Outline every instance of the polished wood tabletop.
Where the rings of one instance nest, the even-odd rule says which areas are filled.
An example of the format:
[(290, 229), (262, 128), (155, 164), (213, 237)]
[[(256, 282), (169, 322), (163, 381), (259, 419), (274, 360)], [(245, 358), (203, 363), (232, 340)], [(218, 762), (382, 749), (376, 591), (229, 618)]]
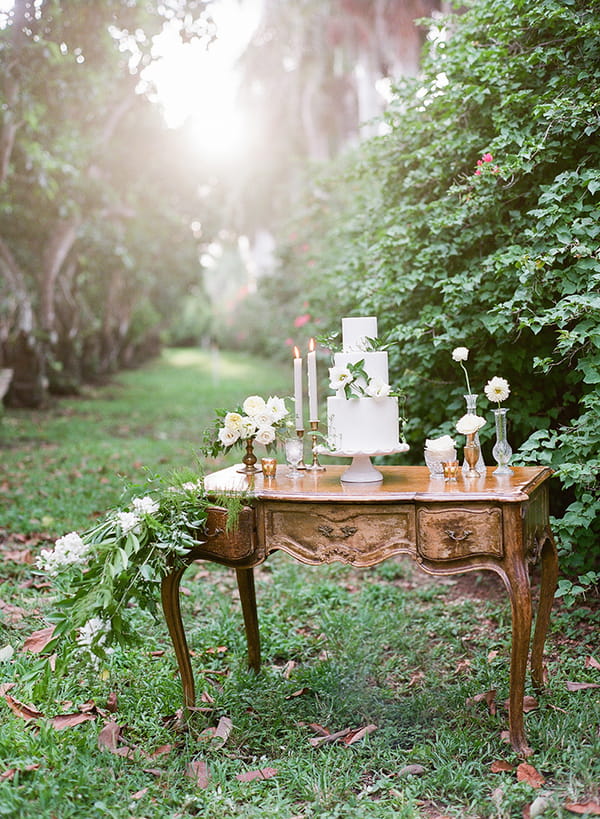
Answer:
[(442, 478), (431, 478), (427, 466), (377, 466), (383, 477), (382, 481), (370, 483), (345, 483), (340, 480), (347, 467), (342, 465), (328, 465), (324, 471), (304, 470), (301, 477), (288, 477), (289, 468), (284, 464), (278, 464), (275, 478), (269, 478), (260, 473), (249, 476), (239, 473), (239, 466), (234, 466), (212, 473), (205, 478), (205, 488), (208, 493), (236, 493), (247, 494), (259, 500), (292, 500), (328, 503), (349, 500), (354, 502), (435, 501), (471, 500), (513, 502), (518, 503), (526, 500), (537, 487), (553, 473), (548, 467), (514, 467), (511, 475), (498, 477), (493, 474), (493, 467), (487, 467), (486, 475), (475, 479), (465, 477), (460, 473), (455, 481), (446, 481)]

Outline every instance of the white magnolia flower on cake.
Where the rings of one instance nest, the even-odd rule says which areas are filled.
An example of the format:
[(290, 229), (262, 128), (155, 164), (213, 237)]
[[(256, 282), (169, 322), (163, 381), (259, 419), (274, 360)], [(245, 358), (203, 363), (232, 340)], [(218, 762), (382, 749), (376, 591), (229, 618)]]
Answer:
[(254, 417), (266, 409), (266, 402), (261, 396), (255, 395), (250, 395), (244, 401), (242, 407), (244, 413), (250, 417)]
[(374, 378), (369, 381), (365, 389), (365, 392), (367, 396), (375, 398), (387, 397), (391, 391), (391, 386), (380, 378)]
[(234, 444), (240, 437), (240, 430), (236, 430), (229, 428), (225, 426), (220, 429), (218, 433), (218, 438), (220, 442), (223, 446), (230, 446)]
[(122, 511), (116, 513), (116, 519), (124, 535), (130, 532), (135, 532), (140, 522), (139, 515), (134, 512)]
[(453, 350), (452, 355), (453, 360), (457, 362), (462, 362), (467, 360), (469, 355), (469, 349), (465, 347), (458, 347)]
[(343, 388), (348, 384), (352, 383), (354, 379), (353, 375), (347, 367), (337, 367), (335, 366), (329, 369), (330, 379), (330, 389), (336, 391)]
[(57, 539), (55, 543), (54, 549), (42, 549), (37, 560), (37, 566), (52, 575), (57, 574), (61, 567), (76, 564), (83, 564), (87, 556), (89, 550), (89, 546), (85, 544), (79, 534), (74, 531)]
[(266, 402), (266, 406), (268, 410), (272, 415), (274, 422), (278, 422), (282, 420), (287, 416), (289, 412), (285, 404), (285, 400), (277, 396), (270, 396)]
[(463, 415), (456, 424), (456, 428), (459, 433), (465, 435), (473, 434), (483, 427), (486, 423), (485, 419), (472, 413), (468, 413)]
[(256, 433), (255, 438), (257, 442), (264, 445), (268, 445), (274, 442), (275, 438), (275, 433), (274, 429), (270, 426), (266, 426), (258, 429)]
[(141, 498), (134, 498), (132, 502), (133, 511), (139, 515), (146, 514), (152, 515), (157, 512), (159, 508), (159, 503), (149, 496), (146, 496)]
[(225, 415), (224, 422), (224, 427), (235, 432), (239, 432), (241, 427), (242, 417), (239, 413), (235, 412), (229, 412)]
[(498, 403), (499, 404), (507, 399), (510, 393), (510, 388), (506, 379), (499, 377), (494, 377), (488, 381), (484, 388), (484, 392), (489, 401)]
[(453, 438), (447, 434), (436, 439), (426, 439), (425, 446), (428, 451), (432, 453), (446, 452), (455, 448), (456, 444)]

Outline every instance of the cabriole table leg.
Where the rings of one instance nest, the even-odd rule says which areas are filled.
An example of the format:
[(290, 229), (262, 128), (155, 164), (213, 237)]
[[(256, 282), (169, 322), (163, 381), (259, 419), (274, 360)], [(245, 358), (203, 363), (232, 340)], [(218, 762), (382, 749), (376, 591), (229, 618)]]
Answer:
[(174, 570), (163, 578), (161, 586), (161, 599), (165, 619), (173, 645), (182, 682), (185, 707), (190, 708), (195, 705), (195, 688), (189, 652), (182, 621), (179, 594), (180, 583), (183, 573), (187, 567), (183, 566)]
[(544, 688), (543, 661), (543, 651), (549, 624), (550, 615), (558, 579), (558, 558), (556, 546), (554, 539), (548, 530), (541, 552), (541, 570), (540, 593), (531, 657), (531, 674), (534, 687), (538, 690)]

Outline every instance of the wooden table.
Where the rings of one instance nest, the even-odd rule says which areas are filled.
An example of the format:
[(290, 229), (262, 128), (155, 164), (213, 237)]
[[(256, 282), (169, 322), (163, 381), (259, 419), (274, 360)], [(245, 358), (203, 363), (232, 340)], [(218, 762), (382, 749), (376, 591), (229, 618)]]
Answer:
[[(346, 466), (327, 466), (326, 472), (308, 471), (300, 478), (287, 478), (287, 466), (278, 465), (276, 478), (240, 475), (234, 467), (210, 474), (204, 481), (208, 494), (249, 493), (251, 497), (231, 531), (225, 532), (227, 511), (216, 506), (210, 510), (204, 543), (189, 551), (187, 564), (201, 558), (235, 568), (245, 624), (250, 667), (260, 669), (260, 649), (253, 569), (276, 550), (283, 550), (301, 562), (314, 565), (338, 561), (358, 567), (370, 567), (398, 554), (409, 554), (423, 570), (434, 575), (447, 575), (485, 569), (495, 571), (504, 581), (510, 600), (512, 616), (512, 641), (510, 671), (509, 728), (512, 747), (523, 756), (529, 753), (523, 723), (523, 700), (532, 621), (532, 600), (528, 564), (541, 560), (541, 585), (531, 656), (532, 681), (538, 690), (543, 684), (543, 651), (558, 574), (557, 551), (549, 525), (548, 482), (552, 470), (540, 467), (515, 467), (511, 476), (496, 478), (489, 467), (485, 477), (466, 479), (460, 475), (455, 483), (431, 478), (426, 467), (379, 467), (384, 477), (381, 483), (352, 484), (339, 481)], [(176, 654), (187, 708), (195, 704), (194, 682), (179, 602), (179, 585), (185, 566), (173, 570), (162, 582), (163, 609)]]

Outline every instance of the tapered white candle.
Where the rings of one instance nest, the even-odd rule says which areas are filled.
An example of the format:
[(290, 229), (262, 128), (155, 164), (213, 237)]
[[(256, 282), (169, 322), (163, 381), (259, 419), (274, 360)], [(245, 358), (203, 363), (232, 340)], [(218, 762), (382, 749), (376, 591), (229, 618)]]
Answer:
[(303, 416), (303, 401), (302, 378), (302, 367), (303, 361), (299, 351), (298, 347), (294, 347), (294, 388), (295, 410), (295, 426), (298, 431), (304, 429)]
[(309, 344), (309, 351), (307, 356), (308, 376), (309, 417), (310, 422), (314, 422), (318, 421), (318, 408), (317, 385), (316, 354), (315, 341), (311, 337)]

